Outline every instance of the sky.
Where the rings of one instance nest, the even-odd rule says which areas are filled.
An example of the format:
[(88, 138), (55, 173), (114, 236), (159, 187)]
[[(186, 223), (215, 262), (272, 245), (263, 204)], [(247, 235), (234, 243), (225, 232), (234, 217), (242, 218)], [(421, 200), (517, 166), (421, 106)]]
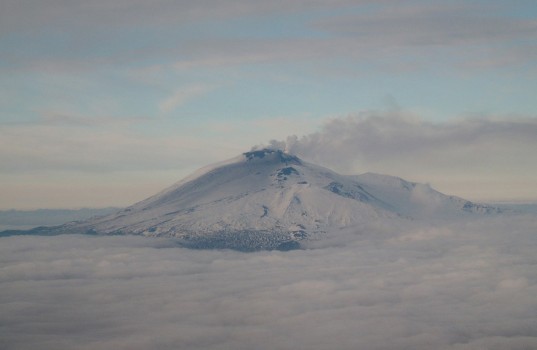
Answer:
[(284, 252), (270, 251), (247, 253), (225, 250), (192, 250), (180, 248), (171, 239), (128, 236), (16, 236), (0, 238), (0, 348), (5, 349), (81, 350), (204, 349), (278, 349), (465, 350), (524, 350), (537, 348), (537, 290), (536, 221), (534, 215), (476, 217), (472, 219), (434, 225), (421, 222), (371, 222), (357, 231), (339, 232), (335, 241), (323, 240), (322, 247)]
[(442, 1), (348, 0), (226, 1), (112, 0), (3, 0), (0, 4), (0, 209), (70, 208), (130, 205), (171, 185), (199, 167), (233, 157), (258, 145), (277, 144), (300, 156), (343, 173), (379, 172), (430, 184), (440, 191), (478, 201), (537, 201), (537, 6), (533, 0)]

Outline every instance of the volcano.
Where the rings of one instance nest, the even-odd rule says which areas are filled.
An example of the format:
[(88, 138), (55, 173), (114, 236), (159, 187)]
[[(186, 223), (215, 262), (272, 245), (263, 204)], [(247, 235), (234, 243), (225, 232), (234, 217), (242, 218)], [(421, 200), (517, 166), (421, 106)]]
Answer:
[(325, 234), (374, 220), (406, 219), (411, 220), (446, 219), (466, 215), (495, 213), (498, 209), (439, 193), (427, 185), (409, 182), (396, 177), (370, 173), (354, 176), (342, 175), (323, 167), (305, 161), (295, 156), (276, 149), (261, 149), (244, 153), (230, 160), (201, 169), (169, 188), (153, 196), (113, 214), (80, 222), (73, 222), (57, 227), (44, 229), (50, 234), (63, 233), (86, 233), (104, 235), (131, 234), (135, 235), (176, 237), (182, 246), (194, 248), (228, 248), (249, 251), (267, 249), (292, 249), (300, 247), (304, 241), (322, 239)]

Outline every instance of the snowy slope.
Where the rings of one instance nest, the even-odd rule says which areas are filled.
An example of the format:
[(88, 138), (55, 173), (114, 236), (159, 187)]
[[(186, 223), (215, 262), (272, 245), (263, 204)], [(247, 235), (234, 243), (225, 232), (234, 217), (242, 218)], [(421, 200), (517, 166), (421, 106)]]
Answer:
[(403, 216), (416, 219), (453, 219), (465, 214), (490, 214), (502, 212), (497, 208), (486, 205), (474, 203), (456, 196), (447, 196), (435, 190), (428, 185), (424, 184), (409, 182), (397, 177), (370, 173), (364, 174), (352, 177), (356, 181), (366, 190), (373, 194), (384, 204), (383, 208), (397, 213)]
[(90, 232), (100, 234), (136, 234), (150, 236), (172, 236), (182, 238), (186, 244), (197, 247), (227, 247), (249, 250), (256, 249), (293, 248), (303, 239), (322, 239), (323, 233), (372, 221), (400, 218), (448, 217), (469, 212), (485, 212), (489, 209), (455, 197), (446, 196), (425, 185), (410, 183), (398, 178), (370, 173), (357, 176), (344, 176), (322, 167), (305, 162), (280, 150), (264, 149), (245, 153), (228, 161), (202, 169), (171, 187), (145, 200), (112, 215), (62, 226), (61, 230), (75, 232)]

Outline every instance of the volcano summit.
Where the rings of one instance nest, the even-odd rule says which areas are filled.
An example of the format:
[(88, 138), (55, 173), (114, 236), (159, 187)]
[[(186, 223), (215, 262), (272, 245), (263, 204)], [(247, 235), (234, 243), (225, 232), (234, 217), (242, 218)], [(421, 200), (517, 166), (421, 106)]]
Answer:
[(312, 164), (279, 150), (263, 149), (244, 153), (233, 159), (201, 169), (169, 188), (149, 198), (113, 214), (80, 222), (75, 222), (52, 228), (39, 228), (49, 234), (65, 233), (120, 234), (177, 237), (183, 246), (197, 248), (227, 248), (250, 251), (264, 249), (289, 249), (298, 248), (302, 242), (321, 239), (329, 232), (362, 224), (371, 220), (449, 218), (464, 215), (494, 213), (496, 209), (488, 206), (476, 204), (457, 197), (443, 195), (427, 185), (408, 182), (396, 177), (369, 173), (356, 176), (343, 176), (323, 167)]

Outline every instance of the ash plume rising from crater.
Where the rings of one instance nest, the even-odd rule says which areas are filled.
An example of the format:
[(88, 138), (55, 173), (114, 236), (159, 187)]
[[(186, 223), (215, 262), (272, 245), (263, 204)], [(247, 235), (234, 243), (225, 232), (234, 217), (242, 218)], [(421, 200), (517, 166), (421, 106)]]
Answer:
[(413, 181), (431, 183), (442, 191), (479, 201), (533, 201), (537, 196), (537, 180), (531, 175), (537, 173), (537, 162), (534, 155), (537, 148), (537, 118), (516, 116), (484, 116), (464, 117), (451, 121), (428, 121), (413, 113), (396, 109), (384, 111), (365, 111), (350, 116), (330, 119), (316, 132), (300, 137), (293, 135), (284, 140), (271, 140), (268, 147), (282, 149), (301, 158), (346, 174), (373, 172), (399, 176)]

